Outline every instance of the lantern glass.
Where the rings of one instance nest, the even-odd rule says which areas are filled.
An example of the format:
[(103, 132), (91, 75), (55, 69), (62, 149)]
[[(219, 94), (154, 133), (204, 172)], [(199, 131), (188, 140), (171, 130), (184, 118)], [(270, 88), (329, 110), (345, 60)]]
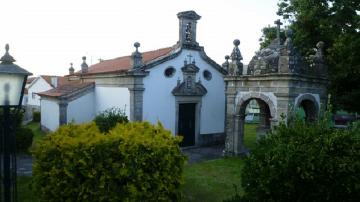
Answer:
[(0, 106), (18, 106), (21, 102), (20, 97), (21, 99), (22, 90), (24, 82), (26, 75), (20, 74), (15, 74), (1, 73), (0, 76)]

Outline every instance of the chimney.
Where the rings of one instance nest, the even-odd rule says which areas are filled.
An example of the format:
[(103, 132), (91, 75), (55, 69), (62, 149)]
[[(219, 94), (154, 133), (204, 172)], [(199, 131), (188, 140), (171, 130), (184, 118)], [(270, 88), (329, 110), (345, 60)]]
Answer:
[(55, 88), (59, 87), (58, 86), (58, 77), (56, 76), (52, 76), (51, 79), (51, 85)]
[(131, 64), (133, 68), (134, 69), (139, 68), (142, 64), (142, 55), (138, 50), (139, 46), (140, 48), (140, 44), (139, 42), (135, 42), (134, 45), (135, 49), (136, 48), (135, 52), (132, 53), (131, 58)]
[(81, 65), (81, 73), (87, 73), (88, 71), (88, 66), (86, 62), (86, 56), (84, 56), (82, 57), (83, 63)]
[(69, 74), (70, 75), (74, 74), (74, 72), (73, 63), (70, 63)]
[(197, 22), (201, 17), (194, 11), (185, 11), (177, 14), (177, 15), (179, 19), (179, 41), (180, 45), (184, 45), (197, 46), (199, 45), (196, 40), (196, 28)]

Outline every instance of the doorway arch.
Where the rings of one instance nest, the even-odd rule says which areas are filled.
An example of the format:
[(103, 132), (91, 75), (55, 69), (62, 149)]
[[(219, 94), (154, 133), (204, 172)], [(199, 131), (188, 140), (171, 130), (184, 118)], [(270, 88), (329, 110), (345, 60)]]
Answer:
[(244, 142), (244, 130), (245, 122), (246, 108), (251, 100), (256, 100), (260, 110), (259, 117), (259, 126), (256, 132), (257, 139), (264, 135), (271, 129), (273, 120), (276, 116), (276, 108), (274, 102), (266, 95), (260, 93), (254, 94), (249, 93), (245, 95), (240, 98), (236, 105), (234, 125), (234, 145), (235, 153), (242, 154), (247, 154), (249, 151), (249, 149), (245, 147)]
[(307, 121), (311, 122), (317, 120), (319, 114), (320, 108), (319, 104), (314, 96), (310, 94), (306, 94), (299, 96), (297, 100), (295, 105), (296, 109), (303, 109), (304, 113), (304, 119)]

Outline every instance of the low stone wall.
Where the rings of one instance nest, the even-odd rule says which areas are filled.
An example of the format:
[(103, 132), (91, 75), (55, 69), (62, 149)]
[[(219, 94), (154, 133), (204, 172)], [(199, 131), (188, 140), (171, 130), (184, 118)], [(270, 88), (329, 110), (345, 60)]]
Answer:
[(199, 137), (198, 141), (199, 141), (198, 145), (201, 146), (219, 145), (220, 145), (225, 143), (225, 133), (212, 133), (210, 134), (200, 134)]

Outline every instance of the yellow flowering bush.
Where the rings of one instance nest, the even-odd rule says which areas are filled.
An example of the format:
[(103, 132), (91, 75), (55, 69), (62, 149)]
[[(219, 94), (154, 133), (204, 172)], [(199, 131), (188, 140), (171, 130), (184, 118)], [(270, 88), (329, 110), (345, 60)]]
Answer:
[(39, 195), (40, 201), (158, 201), (173, 201), (179, 199), (179, 189), (185, 159), (179, 147), (180, 138), (174, 136), (159, 124), (155, 125), (145, 122), (119, 124), (107, 133), (101, 133), (95, 123), (62, 126), (55, 132), (48, 136), (36, 146), (33, 152), (35, 160), (33, 168), (33, 188)]

